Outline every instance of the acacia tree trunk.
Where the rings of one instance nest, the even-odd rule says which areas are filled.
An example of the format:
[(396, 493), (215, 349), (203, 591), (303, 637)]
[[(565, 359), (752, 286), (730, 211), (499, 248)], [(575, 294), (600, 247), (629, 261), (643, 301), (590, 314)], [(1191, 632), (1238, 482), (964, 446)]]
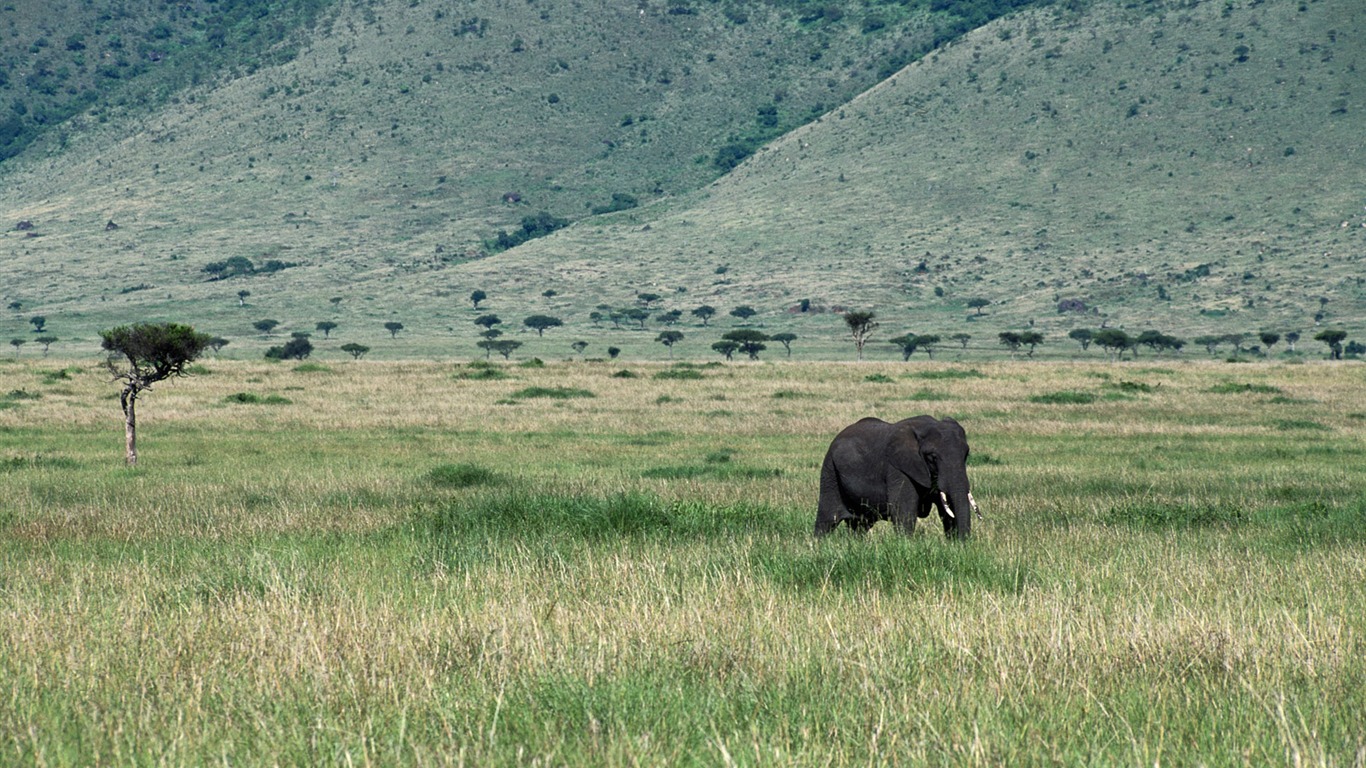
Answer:
[(137, 463), (136, 432), (136, 422), (135, 403), (137, 395), (137, 390), (131, 388), (127, 388), (123, 391), (121, 399), (125, 419), (126, 455), (126, 464), (134, 467)]

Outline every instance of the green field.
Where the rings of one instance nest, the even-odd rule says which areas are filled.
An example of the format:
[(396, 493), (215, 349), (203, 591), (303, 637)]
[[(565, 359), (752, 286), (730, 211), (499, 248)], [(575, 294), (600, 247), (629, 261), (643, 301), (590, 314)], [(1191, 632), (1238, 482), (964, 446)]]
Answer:
[[(0, 764), (258, 764), (981, 764), (1360, 765), (1366, 742), (1366, 417), (1359, 364), (1069, 364), (553, 364), (542, 367), (370, 361), (301, 365), (212, 360), (142, 399), (139, 468), (124, 468), (116, 389), (92, 360), (0, 360), (0, 732)], [(958, 417), (972, 439), (971, 479), (986, 516), (969, 544), (952, 544), (926, 525), (905, 539), (879, 525), (868, 538), (811, 539), (819, 461), (832, 435), (861, 415), (899, 418), (924, 412)]]

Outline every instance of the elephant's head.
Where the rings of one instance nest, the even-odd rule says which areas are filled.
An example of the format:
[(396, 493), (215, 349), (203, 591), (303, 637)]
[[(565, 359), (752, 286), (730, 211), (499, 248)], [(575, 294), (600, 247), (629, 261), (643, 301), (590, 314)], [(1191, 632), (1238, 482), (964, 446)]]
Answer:
[(972, 495), (966, 469), (966, 463), (970, 452), (965, 431), (959, 423), (950, 417), (939, 421), (926, 415), (908, 420), (917, 444), (918, 458), (923, 464), (927, 485), (933, 488), (944, 519), (946, 533), (959, 538), (967, 538), (970, 534), (973, 513), (979, 513)]

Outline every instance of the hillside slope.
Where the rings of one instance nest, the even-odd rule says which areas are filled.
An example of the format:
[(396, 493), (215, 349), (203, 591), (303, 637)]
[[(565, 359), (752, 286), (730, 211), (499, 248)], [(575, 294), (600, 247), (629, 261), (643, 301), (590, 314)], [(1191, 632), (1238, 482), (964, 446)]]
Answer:
[[(1317, 320), (1361, 332), (1366, 318), (1366, 158), (1360, 124), (1366, 109), (1366, 49), (1355, 43), (1366, 30), (1366, 8), (1346, 0), (1312, 3), (1186, 3), (1162, 13), (1138, 15), (1107, 4), (1076, 17), (1043, 10), (1000, 20), (901, 72), (841, 109), (777, 142), (689, 203), (608, 226), (583, 225), (483, 264), (491, 280), (499, 272), (538, 275), (554, 266), (574, 284), (575, 267), (606, 266), (623, 286), (658, 280), (690, 288), (689, 301), (762, 306), (772, 317), (808, 298), (815, 304), (874, 308), (899, 329), (925, 333), (973, 332), (994, 342), (996, 331), (1033, 324), (1058, 341), (1073, 327), (1157, 328), (1187, 334), (1297, 330), (1311, 337)], [(1088, 312), (1060, 314), (1056, 308), (1066, 298), (1084, 301)], [(981, 318), (965, 304), (974, 296), (992, 301)], [(810, 327), (837, 333), (839, 324), (813, 319)]]
[[(184, 319), (231, 338), (242, 353), (275, 342), (252, 331), (252, 321), (271, 316), (290, 332), (330, 318), (366, 340), (386, 338), (380, 321), (401, 320), (409, 330), (385, 349), (395, 354), (473, 351), (471, 289), (486, 289), (509, 325), (530, 312), (555, 313), (570, 324), (544, 354), (559, 354), (571, 335), (663, 353), (646, 332), (626, 337), (588, 322), (594, 306), (629, 304), (640, 291), (660, 293), (665, 307), (754, 305), (768, 329), (793, 329), (823, 355), (844, 342), (832, 314), (790, 312), (801, 304), (874, 308), (896, 332), (973, 333), (980, 341), (1031, 322), (1057, 341), (1076, 326), (1156, 327), (1185, 334), (1314, 329), (1314, 314), (1357, 331), (1366, 315), (1361, 265), (1366, 171), (1360, 157), (1362, 9), (1350, 0), (1267, 2), (1151, 4), (1138, 12), (1101, 1), (1088, 11), (1035, 11), (997, 20), (768, 146), (710, 186), (714, 148), (782, 128), (939, 33), (932, 17), (906, 16), (894, 30), (866, 34), (856, 26), (813, 28), (759, 5), (743, 24), (713, 11), (689, 14), (585, 3), (570, 9), (488, 2), (476, 14), (430, 3), (357, 4), (328, 15), (294, 61), (192, 92), (150, 119), (80, 125), (65, 150), (43, 158), (29, 153), (0, 187), (0, 213), (37, 228), (4, 233), (0, 249), (4, 304), (20, 304), (3, 330), (21, 333), (30, 314), (45, 314), (58, 337), (90, 343), (95, 327), (147, 317)], [(539, 210), (573, 218), (610, 203), (615, 192), (650, 204), (587, 221), (491, 256), (479, 241)], [(291, 265), (281, 271), (209, 281), (205, 265), (234, 257)], [(709, 355), (710, 331), (693, 328), (686, 348)], [(1087, 313), (1058, 314), (1063, 299), (1081, 300)], [(979, 296), (993, 302), (980, 317), (966, 303)], [(542, 349), (541, 337), (523, 334), (530, 352)]]

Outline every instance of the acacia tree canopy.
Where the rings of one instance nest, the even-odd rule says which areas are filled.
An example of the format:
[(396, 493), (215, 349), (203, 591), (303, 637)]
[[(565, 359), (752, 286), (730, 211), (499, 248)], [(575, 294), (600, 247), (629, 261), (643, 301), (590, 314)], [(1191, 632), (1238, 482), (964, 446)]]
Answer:
[(115, 379), (124, 382), (120, 400), (125, 417), (126, 447), (126, 460), (129, 465), (137, 464), (135, 406), (138, 395), (158, 381), (185, 375), (185, 367), (202, 353), (212, 339), (210, 335), (197, 332), (190, 326), (174, 323), (143, 323), (118, 327), (100, 332), (102, 348), (110, 353), (106, 366)]

